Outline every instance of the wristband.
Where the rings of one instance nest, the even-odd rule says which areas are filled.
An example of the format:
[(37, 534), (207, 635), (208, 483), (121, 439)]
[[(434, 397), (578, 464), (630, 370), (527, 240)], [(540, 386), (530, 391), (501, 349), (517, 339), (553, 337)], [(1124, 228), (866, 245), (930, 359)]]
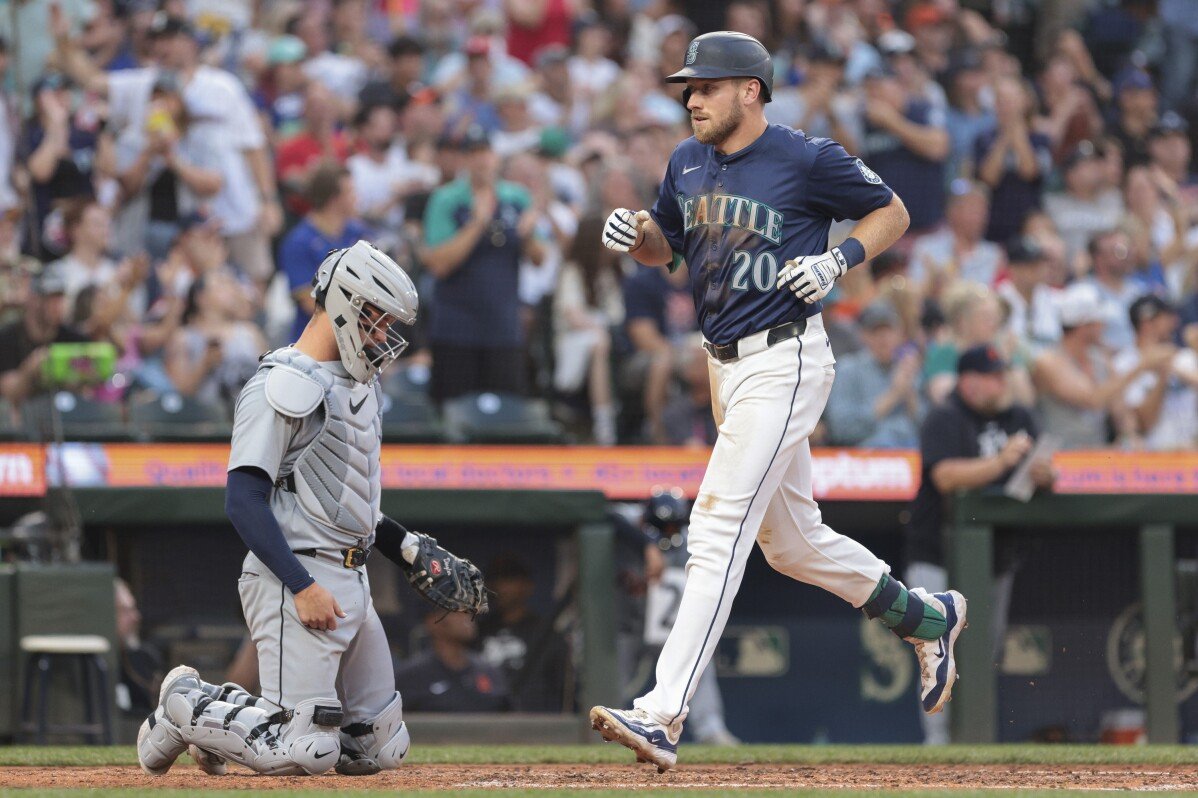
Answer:
[(842, 262), (845, 266), (845, 272), (853, 267), (862, 263), (865, 259), (865, 251), (863, 246), (856, 238), (850, 237), (832, 250), (834, 253), (838, 251), (841, 257), (837, 257), (838, 262)]

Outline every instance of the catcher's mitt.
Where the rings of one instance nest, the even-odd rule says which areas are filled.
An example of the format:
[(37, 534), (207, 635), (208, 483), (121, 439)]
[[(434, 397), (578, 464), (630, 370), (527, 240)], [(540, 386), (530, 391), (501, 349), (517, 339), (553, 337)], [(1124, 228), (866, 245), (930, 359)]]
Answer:
[(418, 593), (433, 604), (450, 612), (466, 612), (474, 616), (487, 611), (488, 607), (487, 593), (481, 571), (468, 560), (456, 556), (439, 545), (434, 537), (418, 532), (411, 532), (419, 541), (419, 546), (412, 564), (405, 563), (405, 571), (409, 582)]

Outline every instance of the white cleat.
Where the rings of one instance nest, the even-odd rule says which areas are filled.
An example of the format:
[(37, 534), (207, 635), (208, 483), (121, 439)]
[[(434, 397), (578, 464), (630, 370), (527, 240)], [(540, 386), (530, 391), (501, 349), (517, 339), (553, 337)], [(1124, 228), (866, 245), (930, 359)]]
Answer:
[(910, 592), (940, 611), (946, 617), (946, 631), (940, 638), (930, 641), (908, 638), (915, 648), (921, 671), (921, 705), (928, 715), (939, 713), (951, 698), (952, 689), (958, 677), (954, 654), (954, 645), (959, 634), (967, 625), (967, 602), (963, 595), (954, 590), (929, 595), (923, 588), (914, 588)]
[(160, 690), (159, 705), (140, 726), (137, 740), (138, 760), (143, 772), (149, 775), (164, 775), (181, 754), (188, 748), (177, 727), (164, 712), (163, 704), (169, 694), (199, 688), (202, 683), (196, 670), (188, 666), (177, 666), (164, 677)]
[(205, 774), (216, 776), (223, 776), (227, 774), (227, 760), (216, 754), (204, 750), (192, 744), (188, 746), (188, 754)]
[(677, 747), (682, 729), (682, 722), (676, 722), (668, 727), (653, 720), (645, 711), (640, 709), (622, 710), (596, 706), (588, 713), (593, 727), (607, 741), (618, 742), (636, 753), (638, 762), (647, 762), (656, 765), (660, 774), (675, 767), (677, 762)]

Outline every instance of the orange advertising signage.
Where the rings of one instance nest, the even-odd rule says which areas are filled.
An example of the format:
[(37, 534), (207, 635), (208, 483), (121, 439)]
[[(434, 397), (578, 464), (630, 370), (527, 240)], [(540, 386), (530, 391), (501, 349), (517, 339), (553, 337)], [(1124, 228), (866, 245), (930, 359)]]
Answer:
[[(680, 486), (692, 498), (698, 491), (709, 454), (706, 449), (677, 447), (608, 448), (579, 446), (383, 446), (382, 477), (385, 489), (544, 490), (599, 490), (612, 500), (643, 500), (656, 485)], [(77, 487), (223, 487), (229, 450), (227, 444), (104, 444), (70, 443), (60, 446), (0, 445), (0, 496), (41, 495), (48, 485), (68, 484)], [(1060, 474), (1057, 490), (1062, 493), (1198, 493), (1198, 452), (1166, 453), (1091, 451), (1058, 453), (1054, 460)], [(918, 453), (910, 451), (819, 449), (813, 451), (812, 477), (815, 498), (836, 501), (906, 501), (913, 497), (919, 486), (920, 465)]]

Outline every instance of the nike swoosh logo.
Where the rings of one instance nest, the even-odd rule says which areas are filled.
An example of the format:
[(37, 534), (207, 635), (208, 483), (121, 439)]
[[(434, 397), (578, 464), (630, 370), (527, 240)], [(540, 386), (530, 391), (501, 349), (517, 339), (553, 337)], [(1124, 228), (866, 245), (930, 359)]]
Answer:
[(690, 172), (701, 168), (701, 166), (692, 166), (683, 169), (683, 175), (687, 174)]
[(318, 760), (323, 758), (327, 756), (333, 752), (328, 750), (327, 752), (320, 754), (314, 755), (312, 759)]
[(367, 395), (364, 395), (360, 401), (355, 405), (351, 399), (349, 404), (351, 411), (351, 413), (356, 415), (357, 413), (362, 407), (367, 399)]

